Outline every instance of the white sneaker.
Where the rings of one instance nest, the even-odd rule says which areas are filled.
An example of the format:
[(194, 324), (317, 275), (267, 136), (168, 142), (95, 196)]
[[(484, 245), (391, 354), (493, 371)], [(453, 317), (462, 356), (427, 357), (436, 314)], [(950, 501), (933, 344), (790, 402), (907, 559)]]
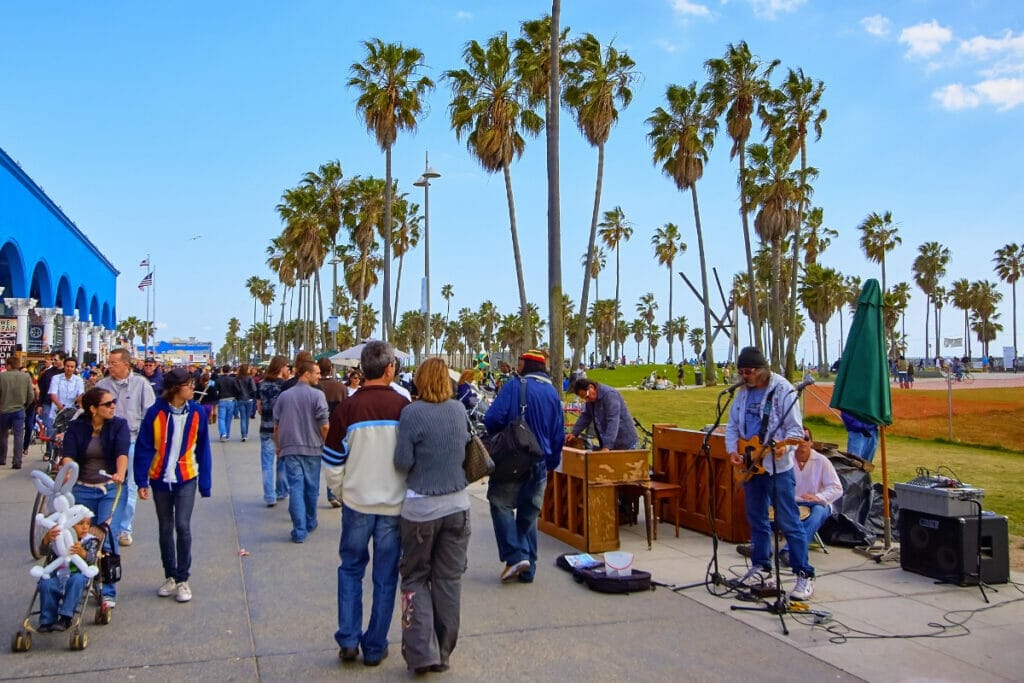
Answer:
[(192, 598), (192, 594), (188, 582), (184, 581), (176, 585), (176, 600), (180, 603), (189, 602)]
[(174, 578), (167, 578), (159, 588), (157, 592), (160, 597), (167, 597), (176, 593), (177, 584)]
[(120, 546), (131, 546), (133, 542), (133, 538), (130, 532), (123, 531), (119, 534), (118, 538), (118, 542)]
[(801, 573), (797, 577), (795, 587), (789, 594), (792, 599), (803, 601), (807, 600), (813, 595), (814, 587), (814, 577)]
[(524, 559), (512, 565), (507, 565), (501, 575), (501, 581), (504, 582), (510, 581), (517, 578), (522, 572), (529, 570), (530, 565), (530, 561)]
[(741, 579), (739, 579), (738, 583), (748, 588), (755, 588), (759, 589), (770, 590), (775, 588), (775, 581), (773, 575), (759, 566), (756, 565), (751, 567)]

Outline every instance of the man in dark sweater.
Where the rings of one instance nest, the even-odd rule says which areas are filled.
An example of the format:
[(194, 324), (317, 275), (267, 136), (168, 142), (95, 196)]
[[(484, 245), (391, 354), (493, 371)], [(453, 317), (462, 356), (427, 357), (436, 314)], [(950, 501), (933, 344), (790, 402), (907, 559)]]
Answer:
[(638, 438), (632, 417), (626, 404), (620, 393), (611, 387), (586, 379), (579, 379), (572, 389), (585, 404), (583, 411), (572, 429), (571, 434), (564, 437), (567, 442), (572, 437), (577, 437), (593, 423), (600, 445), (599, 450), (625, 450), (637, 448)]
[[(50, 385), (53, 378), (63, 373), (63, 365), (66, 355), (63, 351), (57, 351), (50, 356), (51, 365), (39, 375), (37, 384), (39, 391), (39, 405), (37, 409), (47, 431), (47, 436), (52, 439), (53, 435), (53, 416), (50, 410), (51, 399), (50, 394)], [(48, 457), (52, 449), (52, 441), (46, 441), (46, 453)]]

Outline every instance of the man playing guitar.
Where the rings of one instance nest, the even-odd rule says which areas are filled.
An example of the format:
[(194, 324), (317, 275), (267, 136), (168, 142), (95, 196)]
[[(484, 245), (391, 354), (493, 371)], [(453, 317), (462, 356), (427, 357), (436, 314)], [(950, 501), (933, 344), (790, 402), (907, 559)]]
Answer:
[[(744, 586), (770, 588), (775, 586), (771, 571), (771, 527), (768, 510), (775, 496), (775, 523), (787, 539), (791, 569), (797, 578), (795, 588), (788, 594), (794, 599), (805, 600), (813, 594), (814, 570), (808, 563), (808, 543), (800, 522), (795, 492), (794, 451), (793, 446), (777, 445), (773, 453), (764, 458), (765, 473), (754, 474), (744, 483), (746, 514), (751, 531), (752, 550), (751, 567), (740, 581)], [(731, 407), (726, 432), (726, 446), (731, 462), (738, 467), (745, 466), (745, 457), (739, 453), (739, 441), (758, 438), (761, 443), (772, 444), (790, 439), (803, 440), (804, 432), (795, 389), (783, 376), (771, 372), (761, 351), (754, 347), (746, 347), (740, 352), (737, 364), (743, 382)]]

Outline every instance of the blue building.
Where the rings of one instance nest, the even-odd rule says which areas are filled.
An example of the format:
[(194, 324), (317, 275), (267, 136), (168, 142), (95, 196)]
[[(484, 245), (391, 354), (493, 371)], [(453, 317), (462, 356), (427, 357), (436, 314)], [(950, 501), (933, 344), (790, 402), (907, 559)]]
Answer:
[[(102, 356), (112, 343), (117, 322), (116, 305), (116, 278), (120, 273), (86, 236), (4, 150), (0, 148), (0, 289), (7, 326), (16, 325), (17, 342), (25, 350), (63, 349), (81, 358), (86, 351)], [(0, 348), (0, 362), (4, 356), (4, 349)]]

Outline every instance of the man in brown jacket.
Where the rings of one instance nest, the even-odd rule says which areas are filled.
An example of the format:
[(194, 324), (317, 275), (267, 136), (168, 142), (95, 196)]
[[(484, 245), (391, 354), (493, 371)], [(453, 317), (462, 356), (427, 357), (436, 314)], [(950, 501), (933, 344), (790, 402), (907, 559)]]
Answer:
[(13, 469), (21, 469), (22, 462), (26, 409), (35, 401), (35, 393), (31, 377), (24, 368), (11, 368), (0, 374), (0, 465), (6, 464), (10, 431), (14, 431)]

